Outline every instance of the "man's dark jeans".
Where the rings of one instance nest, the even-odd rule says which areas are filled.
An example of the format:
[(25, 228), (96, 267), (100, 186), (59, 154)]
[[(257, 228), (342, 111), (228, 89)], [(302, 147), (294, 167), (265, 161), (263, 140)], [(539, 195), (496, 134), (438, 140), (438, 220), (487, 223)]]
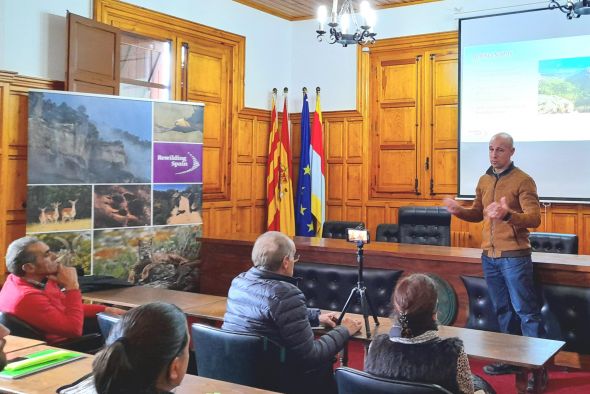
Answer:
[(519, 257), (493, 258), (482, 255), (483, 271), (498, 320), (499, 325), (502, 332), (512, 334), (520, 334), (519, 325), (520, 319), (520, 328), (523, 335), (533, 337), (544, 337), (545, 333), (540, 312), (540, 306), (535, 295), (532, 260), (530, 256)]

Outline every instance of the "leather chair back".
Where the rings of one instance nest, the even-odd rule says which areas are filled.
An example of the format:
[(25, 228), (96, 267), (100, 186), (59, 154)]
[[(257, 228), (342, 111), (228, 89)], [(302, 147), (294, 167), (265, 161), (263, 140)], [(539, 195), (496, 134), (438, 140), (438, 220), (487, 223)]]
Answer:
[(466, 324), (466, 328), (498, 332), (500, 329), (490, 296), (487, 284), (484, 278), (467, 276), (460, 276), (467, 291), (469, 304), (468, 307), (468, 319)]
[(198, 375), (205, 377), (274, 391), (280, 389), (282, 365), (286, 360), (286, 354), (285, 350), (273, 342), (259, 335), (244, 333), (240, 333), (199, 324), (193, 324), (191, 328), (196, 358)]
[(322, 238), (327, 238), (346, 239), (347, 237), (346, 228), (355, 228), (362, 224), (364, 229), (364, 222), (344, 221), (326, 221), (323, 226), (322, 233)]
[(13, 315), (7, 312), (0, 312), (0, 323), (9, 329), (11, 334), (17, 336), (33, 339), (41, 340), (45, 341), (45, 336), (39, 331), (31, 326), (27, 323)]
[[(358, 278), (358, 267), (325, 264), (305, 263), (295, 263), (294, 276), (300, 278), (298, 285), (306, 298), (308, 307), (339, 311), (342, 310), (350, 294), (352, 288), (356, 286)], [(392, 293), (403, 271), (384, 269), (378, 269), (364, 268), (363, 277), (368, 297), (378, 316), (388, 316), (391, 312), (390, 306)], [(354, 313), (362, 313), (358, 296), (347, 312)]]
[(120, 319), (120, 316), (101, 312), (96, 315), (99, 328), (102, 335), (105, 340), (108, 338), (113, 327)]
[(531, 232), (529, 237), (532, 249), (535, 252), (553, 253), (572, 254), (578, 254), (578, 236), (574, 234), (548, 233), (546, 232)]
[(379, 224), (377, 227), (375, 240), (379, 242), (388, 242), (399, 243), (399, 224)]
[(400, 229), (399, 234), (399, 242), (403, 243), (444, 246), (451, 246), (450, 228), (451, 216), (445, 207), (429, 207), (405, 206), (399, 208), (398, 219)]
[(371, 375), (365, 372), (349, 368), (344, 367), (342, 368), (337, 368), (335, 374), (339, 394), (356, 394), (360, 393), (367, 394), (388, 394), (392, 393), (409, 394), (439, 394), (443, 393), (450, 394), (450, 392), (439, 385), (413, 382), (382, 378)]

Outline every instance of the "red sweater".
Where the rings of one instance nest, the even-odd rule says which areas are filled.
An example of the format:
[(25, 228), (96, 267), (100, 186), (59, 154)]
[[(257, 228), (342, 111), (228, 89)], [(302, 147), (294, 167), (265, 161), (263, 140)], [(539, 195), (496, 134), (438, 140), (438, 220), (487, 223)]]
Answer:
[(37, 287), (18, 276), (10, 274), (0, 292), (0, 310), (14, 315), (45, 334), (47, 343), (52, 343), (69, 338), (82, 336), (84, 317), (93, 317), (99, 312), (104, 310), (106, 306), (83, 304), (80, 290), (74, 290), (62, 291), (55, 281), (49, 280), (44, 289)]

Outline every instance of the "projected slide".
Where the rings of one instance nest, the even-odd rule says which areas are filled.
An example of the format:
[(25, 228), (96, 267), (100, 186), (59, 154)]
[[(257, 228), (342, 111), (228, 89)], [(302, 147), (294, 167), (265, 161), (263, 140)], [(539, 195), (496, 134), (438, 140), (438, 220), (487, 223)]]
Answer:
[[(465, 29), (462, 34), (480, 34), (480, 39), (467, 38), (461, 50), (460, 143), (460, 195), (473, 195), (478, 179), (489, 165), (487, 147), (490, 137), (499, 132), (508, 132), (514, 137), (516, 150), (514, 162), (536, 180), (540, 196), (544, 198), (568, 200), (590, 199), (590, 52), (588, 45), (590, 34), (559, 37), (564, 32), (556, 31), (555, 37), (546, 37), (546, 30), (536, 40), (526, 28), (536, 13), (525, 13), (526, 15), (493, 16), (502, 30), (494, 42), (492, 21), (476, 26), (477, 20), (467, 21), (474, 27)], [(501, 23), (501, 18), (512, 18), (512, 24)], [(517, 23), (516, 18), (522, 18), (522, 23)]]

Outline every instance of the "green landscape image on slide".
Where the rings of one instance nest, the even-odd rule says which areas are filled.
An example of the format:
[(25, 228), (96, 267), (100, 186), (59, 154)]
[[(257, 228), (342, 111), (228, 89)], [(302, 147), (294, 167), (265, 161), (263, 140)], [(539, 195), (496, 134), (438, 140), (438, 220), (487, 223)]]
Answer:
[(560, 113), (586, 113), (590, 112), (590, 57), (577, 57), (575, 58), (568, 58), (544, 60), (539, 62), (539, 72), (540, 76), (538, 93), (539, 93), (538, 107), (539, 113), (549, 114)]

